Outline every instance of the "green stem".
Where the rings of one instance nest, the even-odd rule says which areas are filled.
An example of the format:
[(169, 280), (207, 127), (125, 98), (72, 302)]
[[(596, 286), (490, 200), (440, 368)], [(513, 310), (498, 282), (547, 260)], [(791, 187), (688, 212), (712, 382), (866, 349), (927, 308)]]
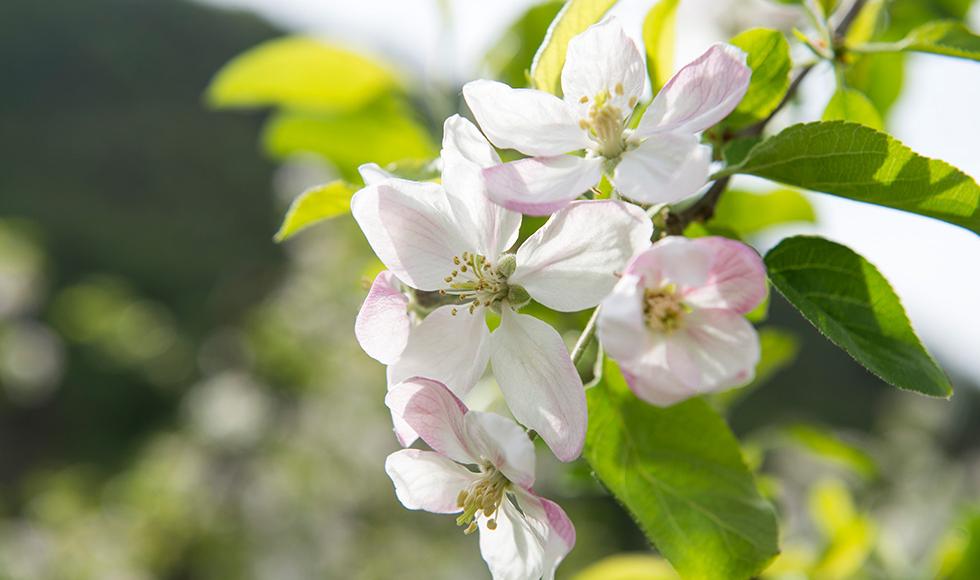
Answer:
[(571, 353), (571, 359), (574, 365), (580, 361), (589, 342), (595, 334), (597, 321), (600, 309), (600, 307), (596, 307), (582, 332)]

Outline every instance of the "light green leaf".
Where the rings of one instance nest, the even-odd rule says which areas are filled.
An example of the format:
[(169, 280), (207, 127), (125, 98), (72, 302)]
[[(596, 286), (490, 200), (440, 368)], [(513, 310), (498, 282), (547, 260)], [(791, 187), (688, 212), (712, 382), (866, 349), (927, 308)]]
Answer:
[(642, 403), (629, 390), (617, 365), (607, 359), (601, 383), (587, 392), (590, 418), (585, 450), (585, 455), (599, 479), (629, 511), (655, 546), (684, 578), (707, 578), (745, 579), (756, 575), (777, 554), (777, 524), (772, 508), (761, 496), (739, 450), (738, 443), (721, 417), (703, 400), (695, 399), (667, 408), (659, 408)]
[(352, 51), (309, 38), (299, 37), (287, 37), (266, 42), (236, 57), (219, 71), (207, 89), (206, 98), (209, 105), (215, 108), (276, 106), (335, 111), (347, 111), (359, 108), (397, 86), (396, 77), (386, 66)]
[(658, 92), (663, 87), (673, 74), (675, 41), (675, 29), (676, 15), (680, 0), (659, 0), (649, 10), (643, 22), (642, 36), (647, 56), (647, 66), (654, 93)]
[(980, 233), (980, 188), (974, 179), (943, 161), (920, 156), (889, 135), (855, 123), (832, 121), (793, 125), (756, 146), (740, 164), (721, 171), (722, 175), (738, 173), (754, 175), (794, 186), (929, 216), (962, 226)]
[(761, 121), (774, 111), (785, 96), (790, 84), (791, 59), (789, 53), (789, 43), (780, 31), (759, 28), (743, 32), (732, 39), (731, 43), (745, 51), (748, 55), (747, 64), (752, 70), (750, 85), (746, 94), (733, 113), (725, 120), (725, 124), (732, 128), (739, 128)]
[(341, 180), (337, 180), (329, 183), (311, 188), (302, 193), (293, 201), (288, 210), (281, 226), (274, 238), (276, 242), (282, 242), (308, 227), (320, 222), (350, 212), (350, 200), (354, 192), (353, 186)]
[(870, 41), (876, 33), (882, 20), (881, 16), (883, 15), (886, 2), (883, 0), (869, 0), (861, 9), (846, 33), (845, 39), (848, 46), (852, 46)]
[(827, 104), (821, 120), (828, 121), (837, 120), (855, 122), (879, 130), (883, 129), (884, 124), (880, 114), (870, 100), (858, 90), (846, 88), (838, 88)]
[(574, 580), (681, 580), (679, 576), (667, 562), (660, 558), (651, 554), (617, 554), (603, 559), (589, 566), (574, 576)]
[(534, 58), (531, 68), (531, 78), (533, 87), (557, 95), (561, 95), (560, 77), (565, 60), (567, 45), (572, 38), (600, 20), (603, 15), (615, 4), (616, 0), (569, 0), (552, 22), (545, 37)]
[(769, 192), (759, 193), (737, 190), (728, 190), (720, 198), (709, 224), (726, 227), (736, 232), (743, 237), (757, 233), (773, 226), (797, 222), (813, 223), (817, 220), (811, 204), (801, 192), (789, 189), (779, 189)]
[(899, 388), (939, 397), (949, 397), (953, 391), (948, 379), (917, 337), (897, 296), (887, 281), (872, 264), (845, 246), (818, 237), (798, 236), (785, 239), (766, 255), (765, 260), (771, 282), (820, 332), (881, 379)]
[(485, 60), (493, 78), (514, 87), (527, 86), (530, 67), (536, 50), (541, 43), (550, 24), (555, 18), (563, 3), (559, 0), (552, 0), (531, 7), (503, 33), (486, 54)]
[(952, 20), (927, 23), (915, 29), (900, 43), (906, 51), (916, 51), (974, 60), (980, 60), (980, 38), (966, 27), (963, 23)]
[(904, 84), (906, 54), (900, 53), (880, 53), (874, 54), (860, 55), (854, 63), (845, 69), (845, 78), (848, 86), (859, 90), (869, 98), (884, 119), (901, 94)]
[(357, 178), (356, 168), (361, 164), (374, 161), (380, 165), (407, 159), (431, 159), (438, 153), (427, 131), (422, 127), (398, 103), (388, 103), (366, 108), (351, 114), (319, 114), (288, 111), (277, 114), (268, 121), (263, 134), (263, 143), (267, 152), (277, 159), (300, 153), (316, 153), (329, 160), (351, 181)]
[(786, 428), (783, 433), (787, 440), (799, 446), (820, 457), (847, 468), (867, 479), (872, 479), (877, 475), (878, 469), (876, 462), (866, 451), (850, 443), (844, 441), (828, 430), (816, 426), (804, 424), (796, 424)]

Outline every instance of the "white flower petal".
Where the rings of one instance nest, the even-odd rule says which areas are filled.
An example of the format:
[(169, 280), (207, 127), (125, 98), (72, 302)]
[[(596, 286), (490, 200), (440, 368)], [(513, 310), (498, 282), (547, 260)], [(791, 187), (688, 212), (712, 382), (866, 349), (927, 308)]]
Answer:
[(476, 463), (478, 459), (468, 442), (464, 419), (469, 409), (441, 383), (420, 377), (415, 377), (399, 383), (390, 389), (385, 399), (385, 403), (394, 415), (399, 417), (435, 451), (457, 462), (467, 464)]
[(540, 511), (534, 507), (532, 503), (522, 497), (520, 501), (527, 518), (539, 519), (546, 524), (548, 531), (545, 547), (542, 576), (543, 580), (553, 580), (555, 571), (557, 567), (574, 546), (576, 542), (576, 532), (573, 524), (564, 511), (558, 504), (540, 496), (534, 496), (540, 504)]
[(464, 224), (463, 231), (469, 234), (470, 241), (479, 253), (493, 261), (502, 253), (516, 242), (522, 216), (488, 200), (482, 169), (500, 164), (500, 159), (496, 152), (472, 123), (456, 114), (445, 120), (444, 128), (443, 147), (441, 155), (443, 163), (442, 182), (455, 213), (457, 222)]
[(365, 163), (358, 167), (358, 171), (365, 185), (374, 185), (388, 179), (398, 178), (393, 174), (383, 169), (376, 163)]
[(385, 463), (385, 471), (394, 483), (397, 497), (406, 508), (414, 510), (423, 510), (435, 513), (456, 513), (462, 510), (456, 505), (459, 492), (477, 479), (478, 475), (458, 464), (434, 452), (411, 449), (404, 449), (389, 455)]
[[(583, 119), (595, 96), (607, 91), (614, 105), (620, 109), (624, 117), (629, 115), (633, 107), (629, 105), (631, 98), (639, 99), (644, 89), (646, 76), (643, 58), (635, 43), (628, 37), (615, 19), (610, 18), (593, 25), (569, 41), (565, 65), (562, 71), (561, 80), (564, 99), (572, 106), (579, 109)], [(583, 103), (583, 97), (589, 100)]]
[(489, 461), (511, 481), (525, 488), (532, 486), (535, 479), (535, 455), (534, 446), (525, 430), (509, 419), (497, 414), (471, 411), (465, 416), (465, 426), (468, 440), (477, 459), (482, 458)]
[(488, 168), (483, 171), (488, 196), (494, 202), (514, 211), (530, 215), (548, 215), (562, 208), (599, 182), (602, 170), (603, 158), (585, 158), (568, 155), (527, 158)]
[(612, 180), (615, 187), (625, 196), (633, 200), (648, 204), (676, 202), (693, 195), (706, 184), (710, 175), (711, 148), (701, 144), (694, 134), (666, 133), (656, 135), (643, 141), (638, 147), (624, 153), (614, 171)]
[(583, 149), (590, 143), (587, 134), (579, 126), (576, 112), (559, 98), (548, 93), (531, 89), (514, 89), (502, 83), (486, 80), (478, 80), (467, 83), (462, 89), (466, 102), (484, 133), (495, 146), (504, 149), (515, 149), (527, 155), (542, 156), (557, 155)]
[(587, 419), (584, 387), (559, 334), (549, 325), (531, 316), (518, 314), (505, 307), (501, 315), (501, 324), (491, 337), (492, 349), (491, 360), (495, 376), (511, 411), (516, 419), (539, 434), (561, 461), (571, 461), (580, 455), (584, 441)]
[(669, 284), (677, 285), (682, 290), (691, 287), (697, 287), (706, 283), (712, 261), (712, 256), (707, 246), (695, 243), (691, 240), (680, 236), (670, 236), (660, 240), (642, 253), (636, 255), (627, 267), (625, 272), (642, 278), (646, 288), (659, 289)]
[(710, 47), (706, 52), (683, 68), (670, 79), (648, 108), (637, 129), (637, 135), (644, 137), (663, 132), (700, 132), (716, 124), (734, 110), (747, 91), (752, 71), (746, 64), (746, 54), (738, 48), (731, 45), (719, 43)]
[(645, 212), (635, 205), (613, 200), (577, 201), (552, 216), (547, 223), (523, 243), (516, 253), (517, 268), (509, 280), (513, 284), (523, 286), (534, 299), (552, 309), (562, 311), (577, 311), (595, 306), (611, 291), (629, 260), (635, 253), (650, 245), (653, 225)]
[(376, 277), (358, 313), (355, 324), (355, 336), (363, 350), (370, 356), (384, 364), (392, 364), (401, 354), (408, 340), (410, 329), (410, 322), (407, 308), (409, 299), (401, 290), (397, 278), (390, 271), (382, 271)]
[[(487, 518), (479, 516), (481, 553), (491, 572), (493, 580), (536, 580), (542, 576), (545, 566), (545, 557), (549, 533), (546, 525), (542, 520), (525, 518), (517, 508), (508, 500), (504, 500), (495, 515), (496, 528), (491, 530), (486, 525)], [(529, 504), (529, 509), (535, 508)]]
[(413, 330), (401, 358), (390, 367), (389, 382), (395, 383), (417, 376), (422, 376), (444, 383), (457, 396), (462, 397), (474, 386), (486, 369), (490, 352), (489, 332), (482, 311), (478, 310), (471, 315), (466, 308), (460, 308), (457, 315), (452, 314), (453, 306), (442, 306), (431, 313)]
[(453, 257), (474, 249), (453, 217), (453, 212), (445, 193), (438, 184), (412, 182), (399, 179), (392, 179), (360, 189), (351, 200), (352, 214), (379, 259), (401, 280), (414, 288), (427, 291), (435, 291), (445, 286), (444, 278), (453, 270)]
[(597, 323), (597, 331), (599, 339), (608, 355), (617, 360), (630, 360), (639, 356), (650, 347), (649, 334), (645, 321), (644, 304), (644, 288), (642, 278), (634, 275), (624, 275), (611, 292), (602, 302)]
[(619, 361), (620, 369), (632, 391), (641, 399), (651, 404), (663, 407), (669, 406), (698, 395), (700, 393), (683, 382), (669, 370), (666, 360), (666, 343), (662, 340), (653, 342), (652, 347), (642, 356), (626, 361)]
[[(667, 363), (672, 372), (702, 394), (745, 384), (753, 378), (755, 367), (759, 360), (760, 352), (758, 336), (754, 328), (741, 315), (729, 310), (713, 309), (696, 309), (685, 316), (682, 327), (668, 338)], [(699, 375), (693, 383), (687, 375), (695, 374), (687, 367), (693, 367)], [(674, 350), (682, 352), (681, 356), (675, 355)]]
[(685, 302), (695, 307), (731, 309), (741, 314), (745, 314), (755, 308), (765, 297), (767, 291), (765, 266), (760, 256), (750, 247), (740, 242), (722, 237), (706, 237), (693, 240), (692, 243), (707, 249), (711, 256), (711, 264), (705, 282), (698, 287), (687, 290), (684, 294)]

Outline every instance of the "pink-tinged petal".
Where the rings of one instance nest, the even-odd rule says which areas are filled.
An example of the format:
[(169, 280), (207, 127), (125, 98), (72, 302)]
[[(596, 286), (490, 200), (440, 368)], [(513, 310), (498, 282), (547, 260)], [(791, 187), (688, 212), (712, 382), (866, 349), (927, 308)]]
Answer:
[(363, 350), (370, 356), (384, 364), (392, 364), (401, 354), (408, 340), (410, 329), (410, 322), (408, 314), (408, 297), (401, 291), (399, 282), (392, 272), (384, 271), (377, 275), (357, 316), (355, 324), (355, 336)]
[(683, 289), (702, 285), (706, 282), (710, 269), (712, 256), (707, 247), (694, 243), (689, 239), (678, 236), (670, 236), (660, 240), (648, 249), (636, 255), (627, 267), (624, 273), (641, 277), (646, 288), (659, 289), (671, 283)]
[(374, 185), (389, 179), (398, 178), (395, 175), (383, 169), (376, 163), (365, 163), (358, 167), (358, 171), (365, 185)]
[[(753, 379), (755, 367), (759, 360), (760, 352), (758, 335), (752, 325), (740, 315), (730, 310), (714, 309), (696, 309), (685, 317), (681, 328), (670, 336), (667, 360), (669, 368), (675, 375), (691, 373), (691, 367), (700, 375), (695, 383), (690, 381), (690, 376), (681, 377), (691, 386), (701, 393), (712, 392), (745, 384)], [(684, 354), (679, 357), (673, 353), (674, 348)]]
[[(491, 530), (487, 525), (487, 519), (481, 515), (478, 519), (479, 524), (481, 553), (491, 572), (493, 580), (535, 580), (541, 577), (545, 569), (545, 558), (549, 534), (549, 530), (543, 518), (527, 518), (509, 501), (504, 501), (495, 514), (496, 528)], [(530, 510), (543, 513), (543, 508), (533, 505), (533, 502), (525, 502)]]
[[(594, 97), (607, 91), (613, 105), (620, 109), (624, 116), (629, 115), (636, 101), (643, 93), (646, 77), (643, 58), (635, 43), (628, 37), (615, 19), (610, 18), (594, 25), (570, 40), (561, 79), (563, 94), (566, 102), (580, 110), (580, 114), (584, 119)], [(589, 100), (583, 103), (583, 97)]]
[(517, 268), (510, 278), (510, 283), (523, 286), (534, 299), (552, 309), (560, 311), (577, 311), (595, 306), (612, 290), (631, 257), (639, 251), (649, 246), (652, 233), (651, 221), (644, 211), (635, 205), (613, 200), (577, 201), (552, 216), (546, 224), (525, 241), (516, 253)]
[(528, 158), (494, 166), (483, 170), (488, 196), (494, 202), (514, 211), (537, 216), (548, 215), (565, 207), (583, 193), (598, 183), (601, 177), (603, 158), (585, 158), (568, 155), (559, 156)]
[(684, 67), (670, 79), (648, 108), (637, 129), (637, 134), (642, 137), (665, 132), (700, 132), (716, 124), (732, 112), (745, 95), (751, 76), (751, 70), (746, 64), (746, 54), (738, 48), (731, 45), (718, 43), (712, 46), (699, 57)]
[(545, 498), (539, 497), (549, 531), (545, 547), (544, 568), (542, 576), (543, 580), (553, 580), (556, 569), (567, 554), (574, 548), (576, 541), (576, 532), (574, 526), (562, 508), (557, 504)]
[(634, 275), (624, 275), (611, 292), (601, 303), (597, 327), (598, 337), (608, 355), (617, 360), (631, 360), (641, 355), (650, 347), (649, 332), (645, 322), (644, 303), (645, 302), (643, 279)]
[(706, 248), (712, 257), (707, 279), (701, 286), (687, 290), (684, 294), (684, 301), (690, 305), (701, 308), (714, 308), (731, 309), (743, 315), (753, 309), (765, 298), (767, 291), (765, 266), (761, 258), (755, 250), (743, 243), (722, 237), (706, 237), (693, 240), (692, 243)]
[(477, 463), (478, 458), (468, 443), (464, 418), (468, 411), (465, 405), (443, 384), (426, 378), (416, 377), (397, 384), (390, 389), (385, 399), (385, 403), (394, 415), (399, 417), (435, 451), (457, 462), (466, 464)]
[(423, 510), (435, 513), (456, 513), (462, 511), (457, 505), (458, 493), (474, 482), (479, 476), (464, 467), (434, 452), (412, 449), (404, 449), (389, 455), (385, 463), (385, 470), (394, 484), (397, 497), (404, 507), (413, 510)]
[(476, 458), (488, 460), (511, 481), (522, 487), (531, 487), (535, 479), (535, 455), (534, 446), (525, 430), (509, 419), (497, 414), (472, 411), (466, 415), (465, 422), (467, 436)]
[(399, 179), (392, 179), (362, 188), (351, 199), (351, 212), (378, 258), (401, 280), (414, 288), (427, 291), (435, 291), (445, 286), (444, 278), (453, 270), (453, 257), (474, 249), (461, 229), (461, 224), (454, 222), (452, 209), (443, 189), (437, 184), (413, 182)]
[(462, 397), (475, 385), (486, 369), (490, 354), (490, 335), (481, 309), (470, 315), (468, 308), (459, 308), (456, 315), (452, 314), (454, 306), (442, 306), (431, 313), (411, 332), (407, 345), (398, 361), (389, 368), (389, 382), (393, 384), (417, 376), (423, 376), (440, 382), (448, 386), (457, 396)]
[(575, 110), (558, 97), (544, 92), (531, 89), (515, 89), (497, 81), (478, 80), (467, 83), (463, 88), (464, 98), (482, 130), (493, 144), (502, 149), (515, 149), (527, 155), (538, 156), (557, 155), (583, 149), (590, 143), (586, 133), (580, 128)]
[(493, 260), (516, 242), (522, 216), (488, 200), (485, 182), (482, 173), (483, 168), (500, 164), (500, 157), (475, 125), (457, 114), (445, 120), (442, 154), (443, 163), (442, 182), (455, 213), (457, 223), (468, 224), (462, 229), (469, 234), (470, 241), (479, 253)]
[[(391, 416), (394, 434), (399, 443), (402, 447), (409, 447), (415, 443), (419, 437), (415, 431), (404, 419), (401, 414), (389, 409)], [(391, 366), (387, 366), (386, 371), (387, 383), (389, 390), (400, 382), (392, 380), (393, 375)]]
[(505, 307), (501, 314), (501, 324), (491, 337), (492, 345), (491, 361), (494, 373), (510, 409), (516, 419), (539, 434), (561, 461), (571, 461), (580, 455), (584, 441), (587, 419), (584, 387), (559, 334), (549, 325), (531, 316), (518, 314)]
[(699, 393), (683, 383), (666, 368), (665, 351), (662, 344), (660, 349), (645, 356), (626, 363), (621, 363), (620, 369), (630, 388), (639, 398), (653, 405), (664, 407), (670, 406), (698, 395)]
[(629, 199), (648, 204), (677, 202), (698, 192), (707, 182), (710, 175), (711, 148), (701, 144), (696, 135), (681, 133), (666, 133), (645, 140), (636, 148), (624, 153), (613, 174), (612, 181), (616, 189)]

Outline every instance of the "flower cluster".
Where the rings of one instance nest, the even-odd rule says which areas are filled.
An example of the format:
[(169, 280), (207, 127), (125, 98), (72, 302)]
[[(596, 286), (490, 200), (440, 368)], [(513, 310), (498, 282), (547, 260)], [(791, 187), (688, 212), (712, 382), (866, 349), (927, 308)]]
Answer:
[[(561, 82), (564, 97), (485, 80), (468, 83), (462, 93), (480, 128), (457, 114), (444, 122), (440, 183), (407, 181), (368, 164), (360, 169), (366, 185), (350, 202), (353, 216), (386, 269), (376, 277), (356, 321), (355, 334), (366, 353), (388, 366), (388, 403), (398, 441), (406, 448), (389, 456), (385, 467), (405, 508), (459, 514), (456, 521), (468, 533), (479, 530), (481, 551), (495, 579), (549, 578), (576, 541), (573, 526), (560, 507), (534, 493), (534, 437), (540, 436), (559, 460), (574, 461), (582, 451), (588, 422), (584, 387), (561, 335), (545, 321), (519, 311), (532, 301), (560, 313), (599, 308), (598, 336), (608, 355), (618, 361), (634, 393), (651, 404), (668, 405), (696, 395), (742, 384), (750, 380), (760, 352), (754, 328), (742, 317), (765, 297), (764, 269), (753, 249), (724, 238), (666, 238), (652, 244), (654, 228), (643, 204), (671, 203), (696, 194), (710, 179), (711, 150), (698, 135), (730, 114), (747, 90), (750, 72), (740, 49), (718, 44), (678, 72), (651, 102), (637, 125), (630, 122), (646, 84), (641, 53), (612, 18), (586, 30), (570, 42)], [(462, 401), (489, 367), (513, 418), (468, 409)], [(546, 223), (517, 246), (523, 214), (550, 216)], [(504, 164), (496, 149), (515, 149), (529, 157)], [(603, 176), (613, 186), (612, 199), (595, 199)], [(408, 448), (420, 438), (432, 451)], [(488, 313), (499, 323), (490, 331)]]

